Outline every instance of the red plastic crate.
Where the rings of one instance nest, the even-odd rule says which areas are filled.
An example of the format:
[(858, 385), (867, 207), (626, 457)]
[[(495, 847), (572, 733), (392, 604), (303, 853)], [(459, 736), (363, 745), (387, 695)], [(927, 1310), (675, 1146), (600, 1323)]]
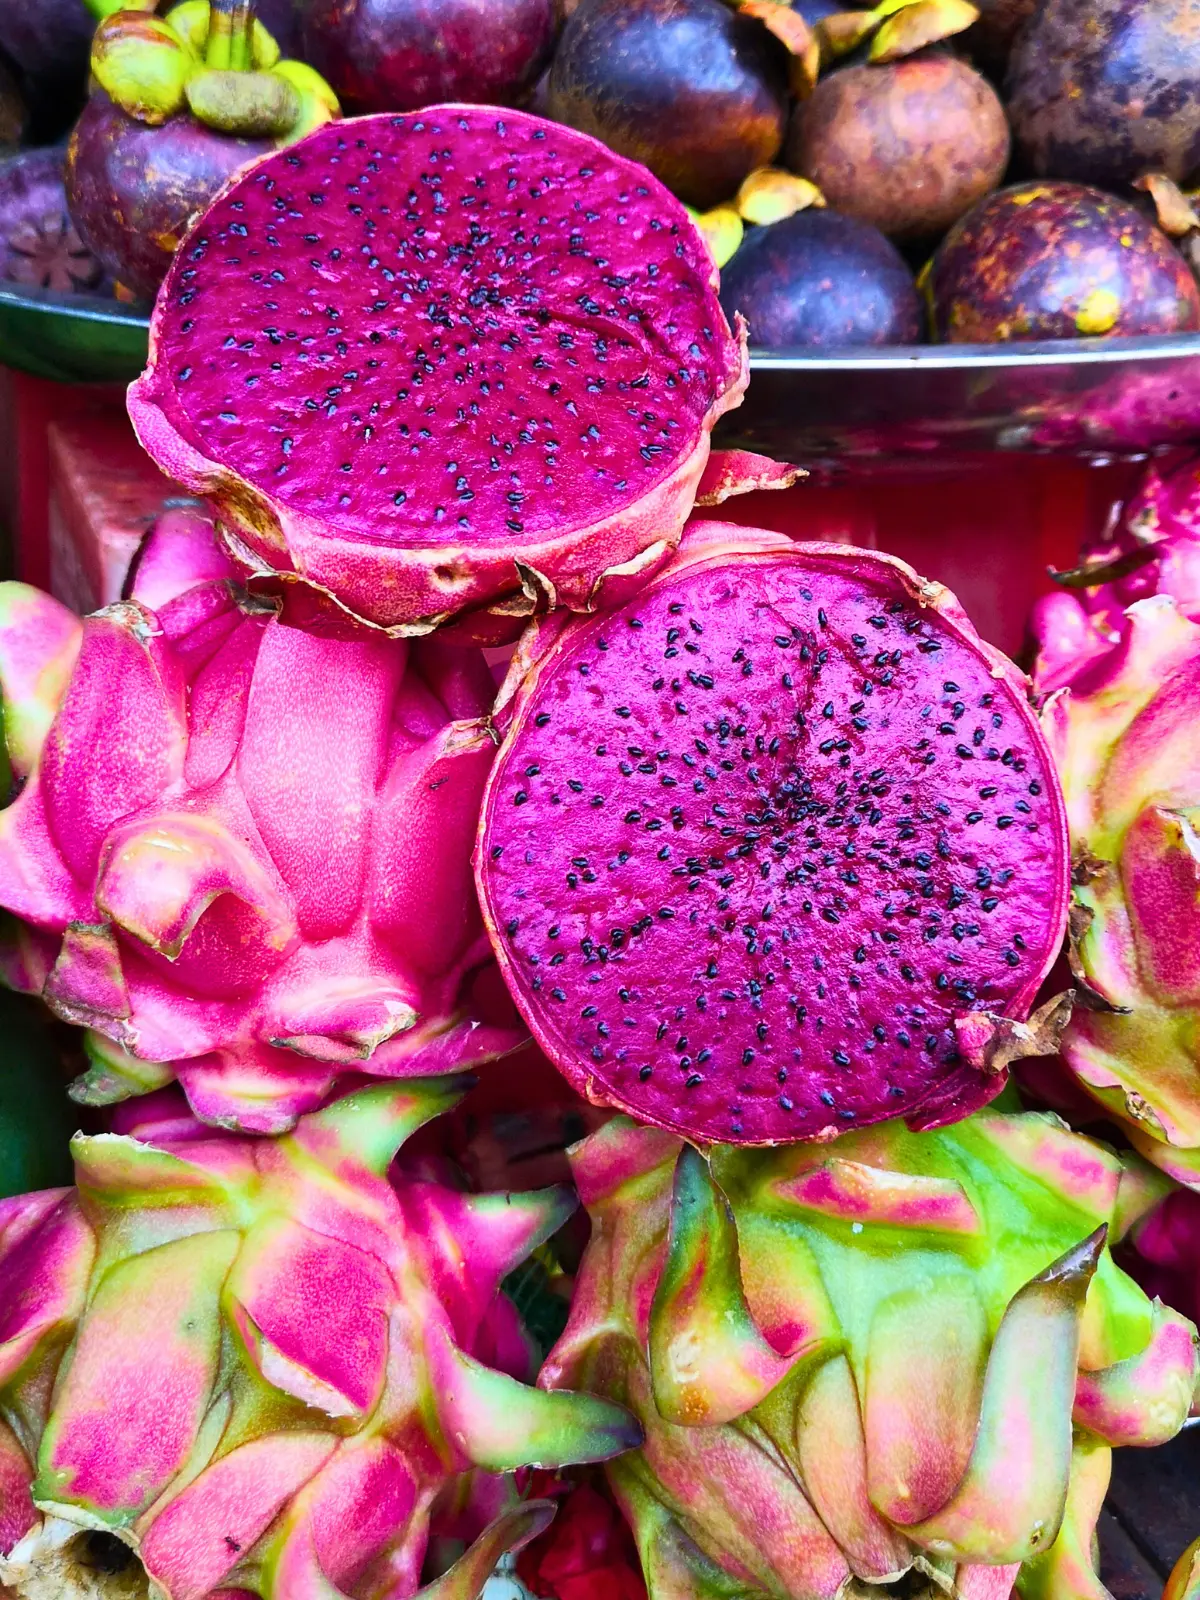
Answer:
[[(942, 456), (887, 464), (866, 462), (827, 473), (815, 468), (810, 479), (790, 491), (758, 493), (728, 502), (709, 515), (805, 537), (849, 542), (893, 552), (953, 589), (983, 635), (1015, 656), (1022, 648), (1026, 615), (1034, 598), (1050, 587), (1049, 569), (1073, 566), (1083, 541), (1101, 531), (1142, 470), (1141, 464), (1020, 455), (965, 455), (951, 462)], [(137, 445), (124, 411), (124, 392), (60, 386), (0, 369), (0, 510), (14, 534), (15, 575), (51, 590), (76, 609), (89, 610), (117, 598), (137, 541), (160, 510), (183, 492), (160, 475)]]

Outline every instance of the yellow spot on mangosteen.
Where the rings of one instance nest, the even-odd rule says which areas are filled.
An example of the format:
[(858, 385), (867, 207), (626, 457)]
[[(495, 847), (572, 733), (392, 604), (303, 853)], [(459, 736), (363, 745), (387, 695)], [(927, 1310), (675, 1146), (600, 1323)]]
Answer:
[(1081, 335), (1100, 335), (1110, 332), (1116, 323), (1120, 312), (1120, 301), (1112, 289), (1098, 288), (1090, 293), (1083, 302), (1075, 318), (1076, 327)]

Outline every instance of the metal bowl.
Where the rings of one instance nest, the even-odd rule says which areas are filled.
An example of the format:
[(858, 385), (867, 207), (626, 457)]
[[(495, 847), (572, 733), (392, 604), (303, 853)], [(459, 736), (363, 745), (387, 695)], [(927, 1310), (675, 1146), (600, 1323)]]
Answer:
[(0, 283), (0, 364), (44, 378), (70, 383), (128, 383), (144, 368), (147, 353), (148, 323), (144, 310), (124, 306), (112, 299), (89, 295), (66, 295), (43, 289), (26, 289), (10, 283)]
[[(752, 353), (752, 383), (742, 406), (722, 422), (719, 442), (753, 448), (789, 460), (860, 460), (999, 450), (1131, 455), (1200, 438), (1200, 334), (1121, 340), (1087, 340), (1011, 345), (912, 346), (816, 352), (805, 350)], [(108, 300), (0, 285), (0, 363), (66, 382), (131, 382), (146, 360), (148, 322), (143, 312)]]
[(981, 451), (1056, 452), (1089, 455), (1132, 455), (1200, 439), (1200, 334), (1132, 339), (1060, 341), (1014, 345), (922, 346), (836, 352), (760, 352), (751, 356), (753, 379), (742, 406), (723, 420), (721, 441), (788, 459), (911, 458)]

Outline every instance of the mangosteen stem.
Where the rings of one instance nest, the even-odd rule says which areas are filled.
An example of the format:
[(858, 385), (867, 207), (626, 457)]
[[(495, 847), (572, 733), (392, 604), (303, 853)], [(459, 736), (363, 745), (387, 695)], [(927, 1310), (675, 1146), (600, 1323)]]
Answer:
[(252, 33), (255, 17), (255, 0), (210, 0), (210, 21), (205, 53), (205, 63), (210, 69), (244, 71), (252, 67)]

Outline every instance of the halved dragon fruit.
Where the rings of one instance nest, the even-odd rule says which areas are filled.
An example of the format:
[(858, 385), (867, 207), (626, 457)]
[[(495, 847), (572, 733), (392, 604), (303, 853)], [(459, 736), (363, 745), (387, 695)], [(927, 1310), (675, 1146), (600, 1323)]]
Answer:
[(746, 387), (744, 341), (732, 336), (716, 296), (716, 272), (686, 211), (647, 171), (586, 136), (522, 113), (442, 105), (408, 116), (377, 115), (323, 130), (258, 164), (224, 190), (180, 250), (154, 311), (149, 368), (130, 390), (129, 409), (142, 443), (167, 474), (214, 501), (228, 545), (252, 571), (281, 571), (326, 591), (358, 616), (400, 634), (418, 634), (470, 611), (486, 637), (541, 608), (590, 609), (605, 602), (611, 580), (651, 573), (678, 541), (709, 454), (709, 430)]
[(507, 736), (488, 780), (475, 863), (484, 911), (509, 988), (546, 1053), (585, 1095), (696, 1139), (760, 1144), (826, 1137), (898, 1115), (924, 1127), (954, 1119), (996, 1096), (1012, 1059), (1049, 1050), (1067, 1009), (1060, 1001), (1024, 1021), (1063, 940), (1068, 892), (1066, 817), (1054, 767), (1016, 667), (979, 639), (950, 593), (890, 556), (698, 521), (669, 567), (619, 608), (597, 619), (548, 618), (528, 629), (497, 710)]
[(61, 1017), (92, 1029), (93, 1071), (72, 1092), (102, 1104), (179, 1078), (197, 1112), (212, 1123), (278, 1133), (320, 1102), (339, 1075), (354, 1071), (388, 1078), (447, 1071), (504, 1053), (525, 1039), (497, 976), (473, 891), (470, 856), (484, 779), (495, 748), (485, 720), (495, 688), (482, 651), (430, 640), (398, 641), (357, 625), (310, 591), (252, 597), (239, 587), (206, 519), (179, 511), (161, 520), (142, 551), (130, 597), (80, 622), (54, 599), (19, 584), (0, 585), (0, 678), (4, 692), (4, 743), (18, 791), (0, 815), (0, 906), (24, 920), (0, 948), (7, 983), (44, 996)]

